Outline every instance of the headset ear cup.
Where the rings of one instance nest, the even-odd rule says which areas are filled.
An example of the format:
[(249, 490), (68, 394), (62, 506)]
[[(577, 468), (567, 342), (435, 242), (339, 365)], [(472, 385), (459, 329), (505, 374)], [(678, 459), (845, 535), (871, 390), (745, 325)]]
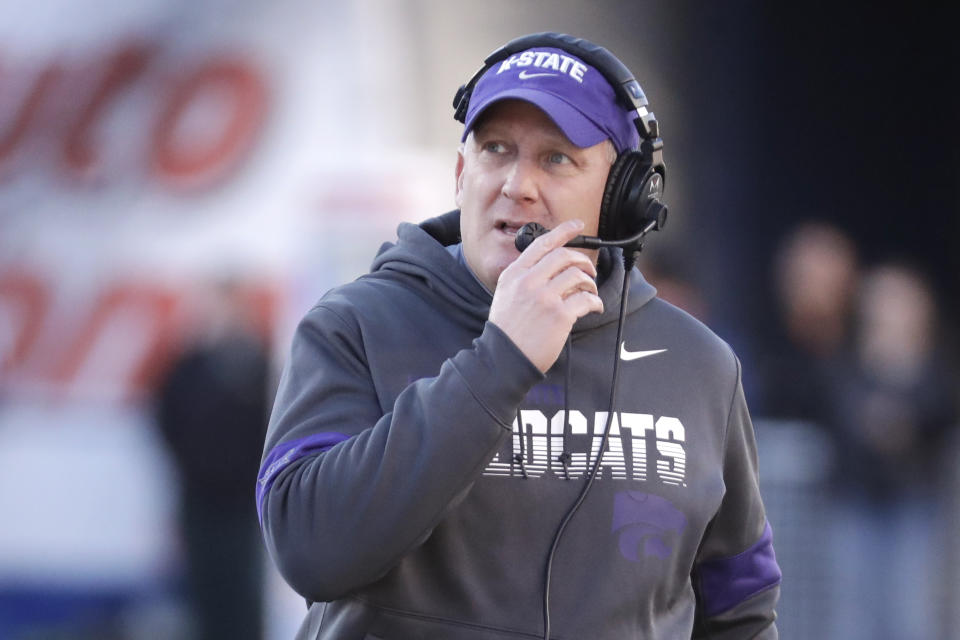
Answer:
[(630, 161), (629, 156), (631, 152), (620, 153), (610, 169), (601, 202), (598, 230), (598, 236), (604, 240), (616, 239), (616, 234), (619, 226), (620, 214), (618, 203), (622, 191), (621, 176), (625, 165)]
[[(629, 202), (631, 194), (636, 191), (637, 168), (642, 169), (645, 162), (644, 154), (640, 151), (632, 150), (621, 153), (610, 169), (601, 202), (600, 216), (598, 228), (598, 236), (604, 240), (616, 240), (625, 238), (634, 233), (633, 229), (637, 226), (637, 221), (629, 219), (631, 215), (637, 215), (635, 203)], [(639, 177), (643, 177), (646, 172), (641, 170)]]

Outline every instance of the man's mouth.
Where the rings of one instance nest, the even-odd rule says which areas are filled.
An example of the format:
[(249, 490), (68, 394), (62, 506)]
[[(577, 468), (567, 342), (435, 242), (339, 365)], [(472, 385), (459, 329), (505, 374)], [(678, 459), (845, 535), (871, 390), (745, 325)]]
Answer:
[(502, 221), (497, 224), (497, 229), (511, 236), (515, 236), (517, 232), (518, 232), (522, 225), (518, 225), (504, 221)]

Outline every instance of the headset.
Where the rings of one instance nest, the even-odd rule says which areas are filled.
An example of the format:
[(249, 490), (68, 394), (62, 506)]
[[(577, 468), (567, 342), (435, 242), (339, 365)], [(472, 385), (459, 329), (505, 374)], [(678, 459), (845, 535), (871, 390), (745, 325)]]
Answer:
[[(487, 56), (482, 67), (457, 91), (453, 102), (455, 119), (464, 124), (471, 95), (476, 84), (491, 67), (515, 54), (534, 47), (554, 47), (576, 56), (600, 72), (614, 90), (617, 100), (626, 111), (637, 111), (633, 121), (640, 136), (639, 149), (622, 151), (610, 169), (601, 202), (598, 232), (599, 237), (579, 236), (567, 245), (594, 248), (610, 246), (631, 247), (637, 247), (648, 231), (661, 229), (666, 224), (667, 208), (661, 201), (665, 182), (665, 167), (662, 156), (663, 143), (655, 115), (647, 110), (648, 102), (641, 87), (627, 67), (606, 49), (587, 40), (560, 33), (542, 32), (514, 39)], [(538, 236), (548, 231), (539, 225), (529, 225), (518, 234), (517, 246), (521, 251)]]

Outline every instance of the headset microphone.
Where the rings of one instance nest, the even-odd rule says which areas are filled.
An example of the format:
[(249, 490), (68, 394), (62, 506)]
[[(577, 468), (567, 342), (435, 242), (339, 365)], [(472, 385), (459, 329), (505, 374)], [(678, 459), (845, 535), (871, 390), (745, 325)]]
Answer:
[[(605, 240), (598, 237), (579, 235), (567, 242), (564, 246), (574, 248), (598, 249), (604, 247), (623, 247), (626, 254), (628, 247), (635, 251), (640, 251), (643, 239), (650, 231), (662, 229), (666, 222), (668, 210), (666, 206), (657, 202), (652, 204), (654, 217), (648, 220), (640, 232), (630, 237), (620, 240)], [(518, 231), (515, 238), (515, 246), (521, 253), (537, 238), (551, 231), (538, 223), (531, 222), (523, 225)]]
[[(537, 238), (551, 231), (538, 223), (530, 222), (522, 226), (518, 231), (515, 238), (515, 245), (518, 251), (522, 252)], [(578, 235), (566, 243), (564, 246), (576, 248), (598, 249), (605, 245), (604, 241), (597, 237)]]

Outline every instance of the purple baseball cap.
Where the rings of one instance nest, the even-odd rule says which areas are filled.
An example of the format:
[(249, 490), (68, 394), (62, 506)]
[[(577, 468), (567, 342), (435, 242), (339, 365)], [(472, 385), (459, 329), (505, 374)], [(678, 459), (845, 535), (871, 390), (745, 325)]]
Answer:
[(632, 120), (637, 116), (636, 111), (625, 109), (618, 101), (613, 88), (598, 70), (562, 49), (547, 47), (533, 47), (494, 64), (476, 83), (470, 96), (462, 142), (466, 139), (481, 113), (494, 103), (506, 99), (519, 99), (533, 104), (546, 113), (574, 145), (583, 148), (592, 146), (609, 138), (619, 153), (639, 146), (639, 134)]

